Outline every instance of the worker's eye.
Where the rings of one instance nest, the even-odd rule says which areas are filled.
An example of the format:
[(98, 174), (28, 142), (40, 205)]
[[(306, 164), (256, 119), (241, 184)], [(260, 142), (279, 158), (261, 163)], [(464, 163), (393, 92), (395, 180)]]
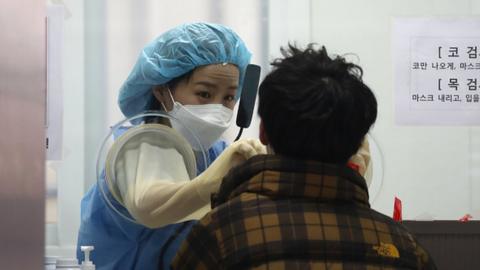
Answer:
[(225, 96), (224, 100), (227, 102), (233, 102), (235, 100), (235, 96), (233, 95), (229, 95)]
[(210, 92), (206, 91), (198, 91), (196, 94), (196, 95), (201, 97), (202, 98), (207, 99), (211, 98), (211, 96)]

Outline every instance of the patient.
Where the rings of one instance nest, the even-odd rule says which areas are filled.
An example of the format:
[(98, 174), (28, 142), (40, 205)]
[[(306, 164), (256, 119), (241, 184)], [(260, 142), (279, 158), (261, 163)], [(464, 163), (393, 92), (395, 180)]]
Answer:
[(318, 49), (313, 44), (304, 50), (290, 45), (281, 51), (284, 57), (273, 62), (273, 70), (262, 82), (259, 92), (260, 140), (269, 150), (269, 154), (254, 156), (245, 163), (231, 170), (224, 179), (218, 193), (212, 200), (213, 210), (196, 224), (181, 247), (172, 265), (173, 269), (437, 269), (428, 254), (402, 225), (370, 208), (367, 185), (359, 166), (351, 166), (349, 159), (359, 150), (366, 135), (377, 118), (377, 101), (371, 90), (362, 81), (362, 68), (338, 56), (330, 57), (324, 47)]

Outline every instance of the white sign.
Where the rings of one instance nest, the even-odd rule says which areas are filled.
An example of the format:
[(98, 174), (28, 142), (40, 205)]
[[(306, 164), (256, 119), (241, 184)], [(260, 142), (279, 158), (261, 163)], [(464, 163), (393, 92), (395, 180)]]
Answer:
[(397, 124), (428, 125), (480, 125), (480, 19), (430, 19), (396, 18), (393, 23), (393, 40), (394, 85), (396, 109), (396, 120)]
[(45, 144), (47, 156), (47, 160), (62, 160), (63, 124), (63, 102), (62, 69), (63, 36), (64, 6), (58, 5), (49, 5), (47, 11), (47, 80), (46, 103), (46, 110), (45, 121), (46, 133)]

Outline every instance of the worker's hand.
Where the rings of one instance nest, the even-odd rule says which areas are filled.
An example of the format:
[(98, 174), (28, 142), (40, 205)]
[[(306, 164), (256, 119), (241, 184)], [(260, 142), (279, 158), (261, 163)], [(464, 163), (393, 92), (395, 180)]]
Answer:
[(256, 155), (263, 154), (267, 154), (266, 147), (257, 139), (243, 139), (235, 142), (226, 149), (220, 156), (221, 158), (225, 153), (225, 156), (230, 155), (230, 168), (240, 165), (248, 159)]
[(192, 181), (197, 183), (197, 190), (201, 197), (209, 201), (210, 199), (210, 194), (217, 191), (221, 183), (221, 179), (228, 173), (230, 169), (241, 164), (253, 156), (261, 154), (266, 154), (266, 147), (257, 139), (242, 139), (228, 146), (216, 160), (201, 174), (192, 180)]
[(365, 137), (359, 150), (350, 158), (349, 162), (350, 162), (358, 166), (358, 170), (359, 174), (363, 176), (367, 182), (367, 186), (369, 186), (371, 182), (372, 178), (372, 165), (370, 151), (369, 147), (369, 143), (366, 137)]

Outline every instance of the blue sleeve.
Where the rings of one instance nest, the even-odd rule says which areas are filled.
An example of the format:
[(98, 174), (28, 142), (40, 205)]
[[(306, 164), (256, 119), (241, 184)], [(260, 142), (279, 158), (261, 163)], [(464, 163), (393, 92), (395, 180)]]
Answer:
[(212, 162), (226, 149), (228, 145), (227, 144), (224, 140), (220, 140), (216, 142), (215, 142), (211, 148), (209, 149), (210, 161)]
[[(207, 154), (207, 161), (206, 163), (207, 167), (222, 153), (227, 146), (226, 142), (222, 140), (219, 140), (214, 143), (210, 149), (209, 148), (206, 154)], [(202, 159), (197, 159), (197, 174), (199, 174), (203, 172), (206, 168), (205, 169), (205, 164)]]

